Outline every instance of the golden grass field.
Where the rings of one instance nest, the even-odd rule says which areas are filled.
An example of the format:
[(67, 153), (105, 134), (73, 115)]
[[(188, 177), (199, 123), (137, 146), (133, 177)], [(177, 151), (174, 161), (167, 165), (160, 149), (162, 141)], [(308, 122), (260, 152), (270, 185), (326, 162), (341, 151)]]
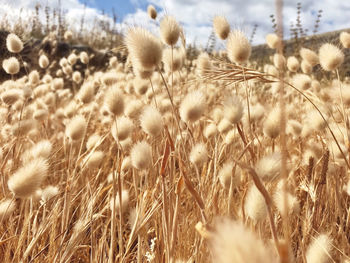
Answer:
[[(350, 185), (349, 180), (350, 158), (350, 126), (348, 117), (350, 108), (350, 83), (348, 78), (338, 75), (344, 60), (344, 50), (350, 48), (350, 33), (342, 32), (337, 43), (324, 43), (317, 49), (303, 47), (292, 56), (284, 57), (281, 38), (273, 33), (266, 36), (267, 46), (275, 51), (268, 64), (258, 66), (249, 60), (252, 46), (243, 32), (231, 29), (225, 17), (217, 16), (213, 19), (213, 30), (226, 46), (226, 50), (209, 53), (203, 51), (194, 59), (187, 58), (185, 34), (174, 17), (167, 15), (159, 20), (159, 38), (143, 28), (133, 27), (128, 30), (118, 51), (126, 58), (126, 62), (112, 55), (103, 70), (89, 64), (95, 55), (87, 51), (72, 50), (67, 57), (54, 57), (44, 50), (39, 50), (34, 57), (36, 63), (30, 66), (22, 55), (23, 39), (14, 33), (8, 34), (3, 47), (7, 55), (1, 62), (7, 79), (0, 83), (0, 157), (1, 188), (0, 193), (0, 262), (215, 262), (219, 263), (264, 262), (305, 262), (309, 263), (350, 262)], [(54, 34), (47, 34), (45, 41), (55, 47), (58, 40)], [(151, 6), (147, 9), (151, 19), (158, 19), (155, 9)], [(315, 69), (330, 73), (321, 79), (315, 77)], [(64, 37), (67, 42), (75, 38), (74, 33), (66, 30)]]

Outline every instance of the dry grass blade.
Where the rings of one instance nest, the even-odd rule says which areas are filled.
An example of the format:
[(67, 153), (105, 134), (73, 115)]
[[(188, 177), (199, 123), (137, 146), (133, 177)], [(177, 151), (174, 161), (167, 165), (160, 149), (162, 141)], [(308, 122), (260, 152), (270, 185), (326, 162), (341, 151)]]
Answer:
[(166, 145), (165, 147), (163, 156), (161, 165), (160, 174), (161, 176), (165, 176), (165, 173), (166, 165), (170, 155), (170, 147), (171, 147), (169, 142), (170, 141), (166, 140)]
[(251, 80), (255, 80), (260, 81), (263, 83), (271, 83), (277, 81), (272, 79), (266, 74), (260, 72), (256, 70), (246, 67), (222, 61), (216, 59), (214, 62), (219, 63), (223, 67), (215, 67), (211, 69), (204, 71), (203, 79), (209, 81), (216, 81), (221, 80), (231, 84), (239, 83)]

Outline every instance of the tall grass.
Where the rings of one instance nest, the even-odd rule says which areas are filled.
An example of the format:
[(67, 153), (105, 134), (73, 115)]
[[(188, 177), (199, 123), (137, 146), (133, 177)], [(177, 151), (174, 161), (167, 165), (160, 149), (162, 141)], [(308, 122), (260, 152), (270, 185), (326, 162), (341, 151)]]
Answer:
[[(127, 62), (111, 57), (107, 70), (100, 71), (89, 64), (93, 54), (73, 51), (65, 57), (53, 57), (43, 49), (36, 53), (37, 66), (27, 67), (23, 77), (17, 72), (24, 66), (25, 58), (13, 58), (1, 64), (12, 79), (0, 83), (0, 146), (0, 171), (1, 175), (0, 202), (0, 262), (309, 262), (346, 262), (350, 261), (349, 228), (350, 183), (348, 172), (350, 167), (349, 128), (350, 84), (338, 74), (345, 58), (343, 50), (350, 47), (348, 33), (342, 33), (340, 39), (343, 46), (326, 43), (318, 50), (303, 48), (295, 52), (301, 56), (284, 57), (281, 35), (269, 34), (266, 43), (275, 53), (270, 62), (260, 69), (250, 60), (251, 48), (248, 38), (239, 30), (232, 30), (224, 17), (214, 17), (213, 30), (226, 44), (226, 50), (213, 54), (202, 53), (192, 61), (186, 55), (186, 40), (181, 26), (172, 16), (158, 17), (154, 7), (148, 7), (150, 19), (160, 20), (160, 39), (144, 28), (132, 28), (126, 33), (124, 50), (128, 52)], [(22, 49), (22, 40), (12, 33), (8, 38), (6, 50), (13, 55)], [(66, 30), (63, 34), (68, 42), (82, 37)], [(314, 75), (320, 70), (327, 71), (330, 77), (317, 80)], [(75, 66), (86, 65), (84, 70)]]

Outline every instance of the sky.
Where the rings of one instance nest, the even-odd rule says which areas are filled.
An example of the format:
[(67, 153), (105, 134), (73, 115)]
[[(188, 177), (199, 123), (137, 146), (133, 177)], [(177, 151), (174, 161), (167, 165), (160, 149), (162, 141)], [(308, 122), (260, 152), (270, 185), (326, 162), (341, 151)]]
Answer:
[[(275, 13), (274, 0), (152, 0), (61, 0), (62, 7), (66, 10), (67, 20), (73, 24), (77, 24), (84, 11), (84, 3), (86, 6), (85, 11), (86, 23), (92, 22), (96, 16), (110, 20), (113, 7), (117, 15), (117, 29), (124, 31), (131, 26), (143, 26), (159, 36), (159, 20), (166, 14), (175, 16), (184, 29), (187, 43), (194, 43), (198, 46), (205, 47), (212, 30), (212, 20), (215, 15), (225, 15), (233, 29), (241, 29), (249, 38), (256, 23), (258, 27), (252, 44), (259, 44), (264, 42), (266, 34), (273, 32), (270, 15)], [(350, 0), (299, 0), (302, 4), (301, 18), (303, 26), (312, 32), (319, 8), (323, 10), (320, 24), (319, 32), (324, 32), (341, 29), (350, 28)], [(58, 0), (0, 0), (4, 4), (0, 4), (0, 19), (5, 13), (8, 17), (19, 15), (19, 7), (23, 7), (21, 15), (23, 18), (33, 12), (35, 4), (39, 2), (43, 6), (49, 5), (51, 7), (57, 6)], [(295, 25), (297, 0), (284, 0), (283, 18), (284, 24), (285, 38), (289, 38), (289, 28), (292, 21)], [(157, 22), (151, 20), (148, 16), (146, 10), (149, 4), (154, 5), (158, 12)], [(224, 48), (225, 42), (217, 40), (216, 49)], [(102, 9), (106, 15), (102, 16)]]

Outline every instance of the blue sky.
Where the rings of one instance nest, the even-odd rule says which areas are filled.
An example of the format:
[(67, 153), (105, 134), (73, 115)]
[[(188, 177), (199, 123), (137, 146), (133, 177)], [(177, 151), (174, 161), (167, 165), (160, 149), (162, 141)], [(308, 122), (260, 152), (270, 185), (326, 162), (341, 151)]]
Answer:
[[(86, 1), (86, 4), (91, 7), (103, 10), (108, 13), (110, 13), (113, 7), (117, 14), (121, 16), (120, 18), (123, 18), (126, 14), (133, 13), (136, 11), (137, 4), (135, 2), (133, 3), (130, 1), (124, 0), (88, 0), (90, 1)], [(80, 0), (80, 2), (84, 3), (85, 2)]]
[[(166, 13), (175, 16), (184, 29), (187, 43), (191, 43), (195, 42), (199, 46), (205, 46), (209, 36), (212, 31), (212, 19), (216, 14), (225, 15), (233, 29), (239, 29), (246, 33), (250, 37), (254, 24), (258, 24), (256, 35), (253, 42), (254, 44), (263, 43), (266, 35), (272, 32), (272, 25), (269, 16), (275, 12), (274, 7), (275, 0), (161, 0), (61, 0), (62, 6), (67, 11), (66, 18), (70, 21), (73, 26), (77, 24), (84, 12), (84, 2), (88, 7), (85, 12), (85, 19), (88, 23), (93, 21), (96, 16), (102, 17), (101, 13), (102, 8), (109, 15), (114, 7), (118, 17), (118, 28), (123, 31), (130, 26), (141, 26), (148, 29), (157, 35), (159, 31), (158, 26), (159, 21)], [(319, 32), (325, 32), (339, 29), (350, 28), (350, 20), (348, 15), (350, 12), (350, 1), (338, 0), (284, 0), (284, 15), (285, 37), (289, 38), (289, 26), (291, 22), (295, 23), (296, 17), (296, 6), (298, 1), (302, 2), (302, 15), (301, 13), (302, 24), (312, 33), (315, 21), (319, 9), (323, 9)], [(38, 2), (43, 6), (49, 5), (51, 7), (57, 6), (58, 0), (0, 0), (2, 4), (0, 6), (0, 16), (5, 15), (14, 17), (19, 15), (19, 7), (23, 8), (21, 15), (24, 18), (34, 12), (34, 6)], [(146, 11), (148, 4), (153, 4), (158, 11), (158, 17), (156, 22), (152, 21), (147, 15)], [(217, 48), (224, 48), (225, 43), (218, 39)], [(103, 17), (105, 19), (110, 19), (110, 17)], [(19, 18), (13, 18), (14, 21)]]

